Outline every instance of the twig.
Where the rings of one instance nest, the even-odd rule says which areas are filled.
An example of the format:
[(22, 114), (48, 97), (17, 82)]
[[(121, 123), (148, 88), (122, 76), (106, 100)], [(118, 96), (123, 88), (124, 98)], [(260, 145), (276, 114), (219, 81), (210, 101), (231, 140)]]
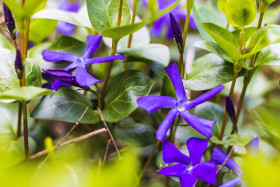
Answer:
[(230, 158), (233, 153), (235, 149), (236, 148), (232, 147), (227, 157), (223, 163), (222, 163), (221, 167), (217, 170), (216, 175), (222, 170)]
[(97, 107), (97, 109), (99, 113), (101, 120), (103, 123), (110, 137), (110, 138), (112, 141), (118, 154), (119, 160), (122, 159), (122, 158), (119, 151), (114, 139), (110, 131), (110, 130), (107, 125), (102, 114), (101, 110)]
[(107, 157), (109, 148), (111, 141), (111, 140), (110, 138), (107, 142), (106, 150), (104, 156), (102, 166), (105, 165), (106, 161), (107, 161)]
[[(108, 131), (104, 128), (101, 129), (97, 130), (87, 134), (83, 135), (79, 137), (75, 138), (72, 139), (62, 143), (55, 146), (54, 145), (54, 149), (58, 149), (59, 148), (70, 144), (79, 142), (84, 140), (101, 133), (106, 132)], [(48, 153), (47, 149), (42, 151), (37, 153), (29, 157), (30, 159), (34, 159), (39, 157)]]

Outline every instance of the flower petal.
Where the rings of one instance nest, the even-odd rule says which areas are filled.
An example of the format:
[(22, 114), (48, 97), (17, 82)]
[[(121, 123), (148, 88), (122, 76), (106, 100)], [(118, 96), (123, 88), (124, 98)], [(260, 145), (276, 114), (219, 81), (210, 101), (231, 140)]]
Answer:
[(242, 178), (238, 177), (225, 183), (219, 186), (220, 187), (234, 187), (240, 184), (241, 184), (241, 179)]
[(74, 32), (74, 30), (76, 26), (72, 24), (66, 22), (60, 21), (59, 21), (56, 28), (59, 32), (63, 34), (68, 36), (72, 36)]
[(200, 164), (197, 164), (192, 170), (192, 174), (198, 178), (202, 179), (202, 180), (207, 182), (208, 183), (212, 184), (216, 184), (216, 163), (213, 161), (208, 161)]
[(125, 55), (118, 55), (114, 56), (102, 57), (97, 57), (89, 59), (86, 59), (85, 65), (86, 63), (86, 65), (99, 63), (108, 62), (109, 62), (117, 60), (125, 60)]
[[(228, 155), (221, 150), (215, 147), (213, 150), (212, 159), (212, 160), (216, 162), (216, 164), (222, 165), (223, 163), (226, 159)], [(237, 174), (238, 174), (240, 177), (243, 172), (237, 164), (230, 158), (229, 159), (227, 162), (225, 166), (226, 166), (231, 169)]]
[(259, 144), (259, 138), (257, 137), (253, 139), (252, 139), (249, 144), (246, 145), (245, 148), (255, 154), (259, 153), (258, 152)]
[(62, 81), (58, 79), (59, 80), (57, 80), (51, 85), (51, 89), (55, 91), (56, 91), (61, 87), (68, 87), (73, 86), (69, 84)]
[(151, 34), (156, 37), (160, 36), (160, 35), (162, 31), (163, 25), (164, 27), (165, 22), (167, 22), (168, 16), (165, 15), (163, 16), (156, 21), (155, 21), (151, 30)]
[(172, 108), (176, 106), (177, 101), (175, 98), (167, 96), (155, 96), (151, 95), (153, 96), (147, 96), (139, 97), (137, 100), (137, 102), (140, 108), (145, 109), (148, 113), (152, 113), (157, 110), (163, 108)]
[[(177, 163), (186, 164), (190, 163), (190, 158), (186, 155), (182, 153), (181, 152), (179, 149), (170, 142), (169, 141), (165, 141), (163, 144), (162, 154), (163, 160), (164, 162), (168, 164), (176, 162)], [(186, 170), (186, 167), (185, 168)]]
[(216, 121), (212, 121), (197, 117), (197, 116), (191, 114), (186, 110), (180, 113), (180, 114), (185, 121), (200, 133), (205, 136), (209, 138), (213, 137), (212, 136), (212, 128)]
[(184, 165), (180, 164), (177, 164), (169, 166), (163, 168), (159, 170), (158, 169), (158, 173), (159, 173), (166, 176), (175, 177), (180, 177), (185, 170), (187, 168)]
[(76, 72), (76, 82), (81, 86), (89, 87), (90, 86), (98, 82), (102, 82), (102, 81), (97, 79), (93, 77), (87, 72), (86, 68), (82, 66), (78, 66)]
[(206, 93), (196, 98), (195, 99), (188, 102), (187, 101), (186, 108), (188, 110), (189, 110), (198, 105), (208, 100), (224, 89), (224, 86), (222, 85), (220, 85), (216, 87), (210, 91), (209, 91)]
[(177, 110), (177, 108), (172, 108), (174, 109), (171, 109), (165, 118), (162, 122), (160, 126), (157, 131), (156, 135), (156, 139), (163, 142), (164, 141), (169, 128), (170, 127), (172, 123), (176, 118), (179, 114)]
[(83, 56), (86, 59), (88, 59), (93, 52), (99, 47), (102, 37), (103, 36), (97, 35), (88, 35), (87, 38), (87, 47), (86, 51)]
[(77, 59), (77, 56), (73, 55), (74, 54), (64, 52), (60, 52), (50, 51), (45, 49), (44, 51), (43, 49), (42, 55), (44, 60), (48, 62), (52, 62), (64, 60), (66, 61), (73, 62)]
[(56, 78), (62, 80), (60, 81), (70, 82), (74, 80), (75, 78), (75, 76), (71, 73), (65, 70), (59, 69), (42, 69), (43, 72), (45, 72), (50, 75), (54, 76)]
[(199, 164), (201, 162), (201, 158), (203, 154), (207, 148), (208, 141), (203, 139), (191, 137), (187, 142), (187, 147), (189, 152), (189, 156), (192, 162), (192, 164)]
[(183, 84), (178, 68), (176, 64), (177, 63), (173, 63), (173, 64), (163, 69), (168, 73), (169, 77), (171, 80), (175, 89), (175, 93), (178, 101), (187, 101), (187, 97)]
[(195, 184), (197, 180), (197, 178), (193, 175), (186, 173), (180, 177), (180, 181), (181, 187), (193, 187)]

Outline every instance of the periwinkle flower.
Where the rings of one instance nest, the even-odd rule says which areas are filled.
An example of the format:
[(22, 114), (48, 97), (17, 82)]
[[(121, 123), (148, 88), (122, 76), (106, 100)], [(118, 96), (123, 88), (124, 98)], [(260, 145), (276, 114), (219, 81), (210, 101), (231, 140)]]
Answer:
[(168, 166), (157, 171), (163, 175), (173, 177), (179, 177), (181, 185), (181, 187), (193, 187), (196, 182), (198, 178), (211, 184), (216, 184), (216, 163), (213, 161), (200, 162), (203, 154), (207, 148), (208, 141), (203, 139), (195, 138), (190, 138), (187, 142), (187, 147), (189, 152), (189, 156), (182, 153), (170, 142), (166, 141), (163, 144), (163, 149), (162, 151), (163, 161), (168, 164), (176, 163), (176, 164)]
[(233, 123), (236, 123), (236, 116), (234, 106), (232, 101), (230, 97), (228, 95), (226, 98), (226, 110), (230, 118)]
[(17, 49), (16, 52), (15, 64), (15, 68), (17, 75), (19, 79), (22, 79), (23, 75), (24, 67), (22, 61), (22, 59), (20, 51)]
[[(239, 176), (234, 179), (229, 181), (219, 186), (220, 187), (234, 187), (242, 183), (241, 177), (243, 173), (243, 172), (236, 162), (234, 162), (230, 157), (229, 159), (226, 163), (225, 166), (229, 168), (233, 171)], [(213, 150), (212, 159), (217, 165), (222, 165), (228, 156), (228, 155), (221, 150), (215, 147)], [(259, 138), (257, 137), (252, 140), (251, 141), (246, 147), (249, 147), (253, 152), (253, 153), (257, 154), (259, 143)]]
[[(67, 0), (63, 0), (59, 6), (59, 9), (62, 10), (70, 12), (78, 12), (79, 8), (81, 7), (81, 3), (78, 1), (76, 1), (72, 3)], [(72, 24), (66, 22), (60, 21), (59, 22), (57, 25), (56, 29), (62, 33), (63, 34), (69, 36), (73, 35), (74, 29), (76, 26)]]
[[(171, 27), (170, 19), (168, 14), (164, 14), (164, 15), (154, 22), (153, 26), (151, 30), (151, 34), (154, 36), (160, 36), (163, 30), (163, 28), (166, 24), (167, 28), (166, 38), (171, 39), (173, 38), (172, 28)], [(180, 4), (174, 8), (171, 12), (176, 19), (180, 18), (184, 20), (186, 19), (186, 11), (181, 9), (180, 7), (181, 5)], [(176, 2), (176, 0), (157, 0), (158, 7), (159, 11), (163, 10), (167, 8)], [(193, 29), (197, 29), (197, 27), (194, 19), (192, 15), (191, 15), (190, 19), (189, 24)], [(144, 7), (147, 7), (147, 0), (142, 0), (142, 3)]]
[(203, 135), (207, 137), (212, 137), (212, 128), (216, 121), (212, 121), (201, 118), (191, 114), (187, 111), (194, 107), (208, 100), (225, 88), (222, 84), (218, 86), (212, 90), (202, 95), (191, 101), (187, 101), (187, 96), (184, 89), (183, 83), (181, 79), (179, 71), (175, 62), (173, 64), (165, 68), (165, 70), (168, 74), (172, 82), (175, 89), (175, 93), (177, 100), (175, 98), (167, 96), (147, 96), (139, 97), (137, 100), (138, 105), (143, 109), (145, 109), (148, 113), (152, 113), (157, 110), (163, 108), (171, 108), (165, 119), (162, 122), (156, 134), (157, 140), (164, 142), (166, 134), (169, 128), (178, 115), (180, 114), (183, 119), (196, 130)]
[(90, 58), (91, 54), (97, 49), (101, 41), (102, 37), (103, 36), (93, 35), (91, 35), (87, 36), (87, 42), (88, 42), (86, 51), (85, 52), (82, 57), (77, 56), (73, 54), (64, 52), (58, 52), (46, 50), (43, 51), (42, 56), (43, 54), (43, 59), (48, 62), (52, 62), (64, 60), (67, 61), (72, 62), (70, 65), (65, 68), (65, 70), (70, 72), (76, 69), (75, 78), (76, 82), (81, 86), (84, 87), (88, 87), (98, 82), (102, 82), (102, 81), (95, 78), (90, 75), (87, 71), (87, 66), (91, 64), (101, 63), (114, 61), (119, 59), (124, 60), (125, 60), (125, 56), (124, 55), (120, 55), (104, 57), (100, 57)]
[(15, 22), (12, 14), (8, 7), (3, 3), (3, 8), (5, 21), (8, 29), (11, 35), (11, 37), (12, 35), (14, 40), (15, 38), (15, 34), (14, 36), (13, 32), (15, 29)]
[(183, 51), (182, 52), (183, 40), (182, 35), (180, 27), (177, 22), (172, 13), (168, 14), (170, 15), (170, 20), (173, 33), (176, 43), (177, 43), (179, 52), (182, 53)]

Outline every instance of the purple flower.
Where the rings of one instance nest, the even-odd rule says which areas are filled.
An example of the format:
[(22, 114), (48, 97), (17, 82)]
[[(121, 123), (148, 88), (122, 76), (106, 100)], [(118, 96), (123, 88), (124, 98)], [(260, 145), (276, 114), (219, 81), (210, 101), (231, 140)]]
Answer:
[(232, 101), (230, 97), (228, 95), (226, 98), (226, 110), (232, 122), (235, 124), (236, 122), (235, 109)]
[(175, 98), (167, 96), (147, 96), (139, 97), (137, 100), (138, 105), (143, 109), (150, 113), (152, 113), (157, 110), (163, 108), (173, 108), (169, 112), (166, 117), (161, 124), (156, 134), (156, 138), (160, 141), (164, 141), (167, 132), (172, 123), (179, 114), (180, 114), (183, 119), (190, 125), (195, 129), (202, 134), (207, 137), (212, 137), (212, 127), (217, 121), (212, 121), (200, 118), (189, 113), (188, 111), (194, 107), (208, 100), (219, 92), (225, 88), (222, 84), (218, 86), (212, 90), (202, 95), (191, 101), (187, 101), (187, 96), (185, 92), (178, 68), (175, 62), (173, 64), (165, 68), (165, 70), (168, 74), (172, 82), (175, 89), (175, 93), (177, 100)]
[[(76, 1), (72, 3), (71, 3), (67, 0), (63, 0), (60, 5), (59, 8), (61, 10), (62, 10), (70, 12), (78, 12), (79, 8), (80, 8), (81, 4), (80, 2)], [(70, 36), (73, 35), (74, 30), (75, 26), (75, 25), (66, 22), (60, 21), (59, 22), (56, 29), (62, 33), (62, 34)]]
[(17, 75), (19, 79), (22, 79), (23, 75), (24, 67), (22, 61), (22, 59), (20, 51), (17, 49), (16, 52), (15, 64), (15, 68)]
[(168, 166), (157, 171), (163, 175), (173, 177), (180, 177), (180, 182), (182, 187), (192, 187), (196, 182), (198, 178), (207, 182), (211, 184), (216, 184), (216, 163), (213, 161), (208, 161), (201, 163), (201, 159), (203, 154), (207, 148), (208, 141), (203, 139), (195, 138), (190, 138), (187, 142), (187, 147), (189, 152), (189, 156), (185, 155), (178, 150), (171, 142), (165, 141), (163, 144), (163, 148), (162, 152), (163, 160), (166, 164), (177, 163), (176, 164)]
[(42, 69), (42, 71), (46, 73), (42, 74), (43, 78), (48, 81), (48, 83), (42, 86), (53, 90), (56, 91), (61, 87), (68, 87), (72, 86), (81, 87), (76, 81), (76, 77), (69, 72), (65, 70), (57, 69)]
[[(11, 35), (12, 36), (13, 36), (13, 32), (15, 29), (15, 22), (12, 14), (8, 7), (3, 3), (3, 8), (5, 21), (8, 29)], [(13, 39), (15, 39), (14, 37)]]
[[(162, 33), (163, 27), (165, 24), (167, 27), (167, 32), (166, 37), (170, 39), (174, 38), (173, 37), (172, 29), (171, 26), (170, 19), (168, 14), (164, 14), (164, 15), (154, 22), (151, 32), (152, 35), (157, 37), (158, 36)], [(174, 8), (171, 12), (176, 19), (180, 18), (184, 20), (186, 19), (186, 11), (181, 9), (180, 7), (181, 5), (180, 4)], [(159, 11), (163, 10), (167, 8), (176, 2), (176, 0), (157, 0)], [(191, 15), (190, 19), (189, 24), (193, 29), (197, 29), (197, 27), (194, 19), (192, 15)], [(147, 0), (142, 0), (142, 3), (144, 7), (147, 7)]]
[(87, 66), (91, 64), (114, 61), (119, 59), (124, 60), (125, 60), (125, 56), (124, 55), (120, 55), (105, 57), (100, 57), (90, 58), (91, 55), (98, 47), (102, 38), (102, 36), (94, 35), (91, 35), (87, 36), (87, 48), (83, 56), (81, 57), (68, 53), (64, 52), (58, 52), (46, 50), (43, 51), (42, 56), (43, 54), (43, 59), (48, 62), (52, 62), (64, 60), (67, 61), (72, 62), (72, 63), (64, 69), (71, 72), (75, 69), (76, 69), (75, 77), (76, 81), (80, 86), (84, 87), (88, 87), (98, 82), (102, 82), (102, 81), (95, 78), (90, 75), (87, 71)]
[(173, 13), (168, 14), (170, 15), (170, 20), (173, 33), (175, 40), (178, 46), (178, 49), (180, 53), (183, 53), (182, 47), (183, 45), (183, 40), (181, 31), (180, 27), (172, 14)]

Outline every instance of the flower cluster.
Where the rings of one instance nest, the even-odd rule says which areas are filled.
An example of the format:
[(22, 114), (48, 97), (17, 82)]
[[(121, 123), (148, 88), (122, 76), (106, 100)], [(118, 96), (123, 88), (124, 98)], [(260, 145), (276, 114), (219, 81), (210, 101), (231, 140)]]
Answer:
[[(102, 36), (94, 35), (88, 35), (87, 38), (87, 47), (85, 53), (80, 57), (69, 53), (44, 50), (42, 54), (45, 61), (49, 62), (62, 61), (62, 60), (67, 61), (72, 63), (63, 70), (59, 69), (42, 69), (46, 73), (43, 77), (53, 82), (50, 86), (50, 84), (47, 86), (56, 92), (60, 87), (67, 87), (72, 85), (79, 87), (88, 87), (98, 82), (103, 82), (95, 78), (88, 73), (87, 69), (88, 65), (92, 64), (115, 61), (119, 59), (121, 60), (125, 60), (125, 55), (120, 55), (104, 57), (100, 57), (90, 58), (93, 52), (97, 49), (101, 42)], [(71, 72), (75, 70), (76, 69), (74, 76)]]

